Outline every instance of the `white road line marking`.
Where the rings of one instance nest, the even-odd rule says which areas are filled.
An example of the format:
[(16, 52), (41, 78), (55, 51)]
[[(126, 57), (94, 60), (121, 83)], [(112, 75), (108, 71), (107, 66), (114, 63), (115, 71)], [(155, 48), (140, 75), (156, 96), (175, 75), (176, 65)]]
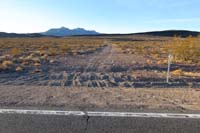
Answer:
[(71, 115), (80, 116), (84, 116), (85, 114), (84, 112), (80, 111), (58, 111), (54, 110), (56, 111), (52, 110), (24, 110), (8, 109), (0, 109), (0, 114), (27, 114), (42, 115), (62, 115), (67, 116)]
[(81, 111), (65, 111), (47, 110), (28, 110), (10, 109), (0, 109), (0, 114), (22, 114), (39, 115), (53, 115), (70, 116), (83, 116), (106, 117), (131, 117), (148, 118), (175, 118), (182, 119), (180, 118), (195, 119), (200, 119), (200, 114), (188, 114), (170, 113), (143, 113), (125, 112), (97, 112), (85, 111), (87, 112)]

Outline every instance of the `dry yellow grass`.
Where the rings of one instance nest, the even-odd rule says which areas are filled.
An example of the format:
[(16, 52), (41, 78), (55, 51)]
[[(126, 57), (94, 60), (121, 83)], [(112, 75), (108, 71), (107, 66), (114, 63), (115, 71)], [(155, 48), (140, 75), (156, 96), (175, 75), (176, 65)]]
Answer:
[(144, 37), (143, 40), (144, 41), (113, 41), (113, 43), (116, 43), (121, 49), (123, 54), (124, 53), (129, 53), (143, 55), (149, 57), (154, 60), (158, 60), (159, 62), (156, 64), (165, 64), (168, 62), (162, 62), (162, 60), (166, 60), (169, 54), (173, 55), (174, 59), (173, 60), (174, 63), (198, 64), (200, 61), (199, 59), (200, 53), (199, 51), (200, 47), (199, 39), (200, 37), (191, 37), (191, 36), (187, 38), (181, 38), (177, 37), (171, 38), (163, 38), (163, 40), (161, 41), (154, 41), (146, 40), (146, 42)]
[(183, 75), (183, 71), (180, 69), (179, 69), (172, 71), (171, 74), (176, 76), (180, 76)]
[(186, 76), (195, 77), (200, 77), (200, 73), (196, 72), (184, 72), (185, 77)]
[(20, 50), (17, 48), (13, 48), (10, 50), (10, 54), (14, 56), (16, 56), (20, 54)]
[(198, 72), (186, 72), (180, 69), (178, 69), (171, 72), (171, 74), (175, 76), (182, 76), (185, 75), (183, 76), (196, 77), (200, 77), (200, 73)]
[(6, 61), (3, 61), (2, 65), (6, 67), (6, 66), (10, 66), (13, 65), (13, 62), (9, 60), (4, 60)]
[[(56, 61), (53, 61), (55, 57), (59, 56), (63, 56), (64, 53), (66, 55), (64, 56), (71, 55), (76, 55), (80, 54), (77, 52), (82, 51), (82, 53), (84, 53), (91, 52), (89, 53), (94, 52), (99, 48), (103, 47), (106, 44), (103, 44), (103, 40), (102, 39), (90, 38), (71, 38), (51, 38), (45, 37), (41, 38), (0, 38), (0, 49), (2, 49), (2, 51), (0, 51), (0, 68), (1, 70), (10, 69), (10, 66), (15, 66), (23, 65), (38, 66), (42, 65), (43, 62), (48, 62), (53, 63)], [(26, 69), (26, 67), (23, 68)]]
[(33, 66), (34, 66), (38, 67), (42, 65), (39, 63), (34, 63)]
[(18, 72), (24, 71), (23, 70), (23, 68), (19, 66), (16, 68), (17, 73)]
[(13, 62), (9, 60), (4, 60), (0, 66), (1, 70), (5, 70), (11, 68), (13, 64)]

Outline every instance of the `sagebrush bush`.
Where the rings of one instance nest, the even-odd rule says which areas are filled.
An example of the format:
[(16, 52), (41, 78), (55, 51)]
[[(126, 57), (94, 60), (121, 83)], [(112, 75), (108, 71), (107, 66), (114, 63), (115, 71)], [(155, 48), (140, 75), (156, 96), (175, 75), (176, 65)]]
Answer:
[(190, 35), (190, 37), (183, 39), (184, 38), (179, 38), (175, 37), (169, 48), (171, 53), (174, 57), (174, 60), (177, 61), (184, 62), (197, 63), (199, 62), (200, 52), (200, 48), (199, 37), (191, 37)]
[(13, 48), (10, 50), (10, 54), (13, 56), (16, 56), (20, 54), (20, 49), (18, 48)]

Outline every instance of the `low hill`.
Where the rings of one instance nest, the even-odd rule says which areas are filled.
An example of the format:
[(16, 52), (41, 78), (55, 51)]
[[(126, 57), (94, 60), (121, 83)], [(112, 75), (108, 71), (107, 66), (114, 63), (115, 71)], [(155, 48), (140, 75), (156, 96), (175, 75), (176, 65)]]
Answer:
[(45, 36), (38, 33), (22, 34), (12, 33), (0, 32), (0, 36), (1, 38), (4, 37), (42, 37)]
[(92, 35), (95, 36), (120, 36), (135, 35), (142, 35), (155, 36), (170, 37), (178, 36), (181, 37), (195, 36), (193, 37), (200, 35), (200, 32), (195, 31), (179, 30), (168, 30), (164, 31), (160, 31), (144, 32), (136, 33), (120, 34), (104, 34)]
[(196, 36), (200, 35), (200, 32), (194, 31), (180, 30), (168, 30), (164, 31), (155, 31), (151, 32), (137, 33), (135, 34), (144, 35), (161, 36), (165, 36), (170, 37), (176, 36), (185, 37), (192, 36)]

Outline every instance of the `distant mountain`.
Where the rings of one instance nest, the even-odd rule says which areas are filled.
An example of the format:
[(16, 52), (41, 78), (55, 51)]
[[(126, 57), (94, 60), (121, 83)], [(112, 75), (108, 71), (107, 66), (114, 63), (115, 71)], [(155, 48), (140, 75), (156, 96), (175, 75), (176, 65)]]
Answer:
[(53, 29), (51, 29), (45, 32), (41, 33), (42, 35), (53, 36), (57, 36), (62, 37), (67, 36), (82, 35), (96, 35), (101, 34), (93, 30), (92, 31), (90, 30), (86, 30), (82, 28), (71, 29), (64, 27), (62, 27), (60, 28), (55, 29), (57, 28)]
[(4, 37), (42, 37), (45, 36), (38, 33), (22, 34), (12, 33), (0, 32), (0, 36), (1, 38)]

